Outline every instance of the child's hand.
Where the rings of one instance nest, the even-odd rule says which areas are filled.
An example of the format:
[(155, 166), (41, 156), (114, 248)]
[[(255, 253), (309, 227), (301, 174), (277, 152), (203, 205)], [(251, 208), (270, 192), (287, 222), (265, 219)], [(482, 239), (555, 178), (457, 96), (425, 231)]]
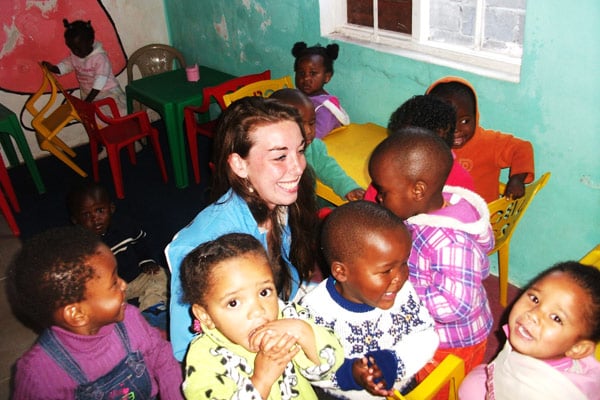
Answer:
[(277, 319), (263, 325), (252, 332), (249, 339), (250, 347), (251, 351), (259, 351), (259, 349), (263, 348), (263, 343), (265, 339), (269, 339), (270, 336), (277, 337), (281, 337), (287, 334), (296, 337), (300, 345), (302, 336), (313, 335), (312, 329), (310, 327), (306, 322), (296, 319)]
[(528, 173), (523, 173), (521, 174), (517, 174), (510, 177), (508, 182), (505, 188), (504, 197), (511, 199), (517, 199), (523, 197), (525, 193), (525, 188), (524, 181)]
[(158, 273), (161, 267), (157, 264), (153, 262), (148, 262), (143, 264), (142, 264), (140, 268), (141, 272), (144, 273), (154, 275), (154, 274)]
[(366, 390), (366, 391), (375, 396), (381, 396), (385, 397), (393, 395), (393, 390), (386, 390), (386, 383), (383, 379), (383, 375), (372, 357), (364, 357), (354, 362), (352, 371), (355, 381)]
[(254, 386), (259, 392), (262, 398), (267, 398), (271, 388), (275, 382), (283, 373), (287, 365), (300, 350), (300, 348), (297, 344), (297, 338), (288, 334), (278, 335), (274, 335), (272, 331), (265, 331), (261, 336), (261, 346), (256, 356), (254, 363), (254, 373), (251, 379)]
[(357, 189), (355, 189), (349, 192), (345, 196), (347, 200), (352, 201), (362, 200), (363, 199), (365, 194), (365, 190), (361, 188)]
[(41, 63), (45, 68), (54, 73), (60, 73), (58, 67), (51, 63), (47, 61), (42, 61)]

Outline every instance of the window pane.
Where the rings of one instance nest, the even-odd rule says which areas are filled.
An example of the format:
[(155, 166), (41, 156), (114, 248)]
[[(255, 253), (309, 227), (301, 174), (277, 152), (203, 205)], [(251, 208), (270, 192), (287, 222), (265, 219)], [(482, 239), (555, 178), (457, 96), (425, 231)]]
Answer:
[(378, 0), (378, 20), (379, 28), (382, 29), (408, 34), (412, 34), (412, 0)]
[(476, 10), (476, 0), (465, 0), (461, 1), (449, 0), (431, 0), (430, 5), (430, 40), (439, 42), (456, 44), (466, 46), (472, 46), (474, 42), (474, 37)]
[(373, 0), (347, 0), (347, 17), (348, 23), (360, 25), (369, 27), (373, 27)]

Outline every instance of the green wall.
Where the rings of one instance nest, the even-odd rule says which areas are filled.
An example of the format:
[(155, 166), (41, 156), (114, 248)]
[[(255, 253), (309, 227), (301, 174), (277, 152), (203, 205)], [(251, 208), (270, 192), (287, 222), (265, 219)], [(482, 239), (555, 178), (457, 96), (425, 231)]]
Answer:
[[(510, 260), (510, 281), (522, 287), (533, 275), (557, 261), (579, 258), (600, 241), (600, 139), (597, 130), (600, 126), (600, 39), (600, 3), (596, 0), (581, 0), (571, 5), (559, 0), (528, 0), (521, 82), (514, 84), (370, 50), (340, 42), (340, 55), (335, 64), (335, 75), (326, 89), (338, 96), (354, 122), (375, 122), (385, 126), (391, 112), (412, 95), (421, 94), (432, 81), (444, 75), (460, 75), (470, 80), (478, 90), (483, 126), (517, 134), (534, 144), (538, 176), (545, 171), (553, 172), (549, 183), (538, 195), (513, 236)], [(238, 75), (271, 69), (274, 77), (293, 73), (293, 60), (290, 51), (295, 41), (326, 44), (330, 42), (319, 34), (319, 0), (202, 0), (165, 1), (170, 36), (174, 45), (183, 50), (188, 63), (197, 62)]]

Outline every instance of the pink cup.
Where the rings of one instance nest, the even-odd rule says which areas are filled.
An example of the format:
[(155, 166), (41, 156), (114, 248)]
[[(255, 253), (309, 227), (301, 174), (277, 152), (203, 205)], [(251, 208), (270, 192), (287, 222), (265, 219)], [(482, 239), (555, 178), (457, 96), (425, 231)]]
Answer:
[(186, 67), (186, 72), (187, 80), (191, 82), (195, 82), (199, 80), (200, 79), (199, 74), (199, 68), (197, 64), (195, 64), (192, 66)]

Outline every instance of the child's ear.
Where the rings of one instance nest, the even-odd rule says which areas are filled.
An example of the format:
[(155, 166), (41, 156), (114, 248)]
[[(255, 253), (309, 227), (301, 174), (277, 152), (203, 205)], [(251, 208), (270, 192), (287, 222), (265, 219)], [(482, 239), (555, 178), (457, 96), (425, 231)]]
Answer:
[(228, 163), (233, 172), (241, 178), (244, 179), (248, 177), (247, 164), (245, 160), (237, 153), (233, 153), (228, 156)]
[(192, 307), (192, 312), (195, 318), (197, 319), (206, 326), (206, 327), (210, 329), (214, 329), (215, 325), (212, 319), (204, 307), (198, 304), (193, 304)]
[(116, 205), (112, 202), (110, 204), (110, 213), (111, 215), (114, 214), (114, 213), (116, 209)]
[(596, 345), (594, 341), (586, 339), (578, 341), (564, 354), (568, 357), (574, 359), (580, 359), (588, 356), (594, 353)]
[(331, 79), (333, 74), (330, 72), (326, 72), (324, 75), (324, 83), (328, 83)]
[(346, 282), (348, 273), (347, 268), (344, 264), (338, 261), (334, 261), (331, 266), (331, 273), (335, 280), (339, 282)]
[(425, 198), (428, 187), (427, 183), (426, 182), (422, 180), (418, 180), (413, 184), (411, 193), (414, 200), (417, 201), (421, 201)]
[(65, 306), (56, 311), (55, 320), (56, 318), (59, 326), (61, 321), (64, 324), (68, 327), (75, 328), (79, 328), (88, 324), (89, 320), (87, 315), (80, 306), (80, 303), (73, 303)]

